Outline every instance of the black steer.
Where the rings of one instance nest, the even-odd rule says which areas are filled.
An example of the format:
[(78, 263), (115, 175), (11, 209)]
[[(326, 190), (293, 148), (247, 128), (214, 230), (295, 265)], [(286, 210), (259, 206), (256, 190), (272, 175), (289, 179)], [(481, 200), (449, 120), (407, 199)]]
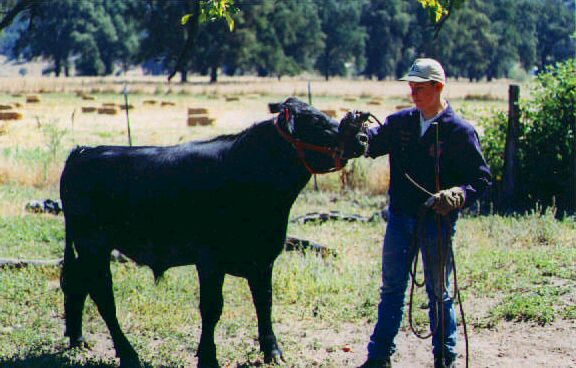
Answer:
[(118, 146), (78, 147), (71, 152), (61, 176), (60, 191), (66, 226), (65, 254), (61, 277), (65, 308), (66, 332), (72, 346), (83, 345), (82, 316), (86, 297), (90, 294), (109, 330), (122, 368), (140, 367), (138, 355), (122, 332), (116, 316), (110, 268), (110, 251), (117, 249), (141, 265), (148, 265), (157, 277), (170, 267), (196, 264), (200, 285), (200, 309), (202, 321), (202, 331), (197, 353), (199, 367), (218, 367), (214, 337), (214, 331), (223, 307), (222, 287), (225, 273), (248, 279), (257, 314), (260, 347), (267, 362), (276, 362), (282, 358), (271, 323), (272, 286), (271, 281), (273, 264), (284, 245), (290, 208), (301, 190), (310, 179), (312, 172), (327, 172), (342, 167), (348, 158), (356, 157), (363, 153), (363, 137), (358, 128), (352, 134), (326, 115), (292, 97), (283, 103), (271, 105), (272, 112), (279, 112), (277, 118), (258, 123), (236, 135), (221, 136), (211, 140), (194, 142), (168, 147), (122, 147)]

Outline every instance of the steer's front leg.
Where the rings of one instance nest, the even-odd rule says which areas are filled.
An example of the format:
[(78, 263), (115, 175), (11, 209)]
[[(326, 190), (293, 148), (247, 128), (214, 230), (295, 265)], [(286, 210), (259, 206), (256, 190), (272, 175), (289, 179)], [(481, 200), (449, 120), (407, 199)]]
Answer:
[(214, 332), (216, 325), (220, 318), (222, 312), (223, 304), (222, 288), (224, 279), (224, 273), (219, 270), (211, 264), (197, 266), (200, 285), (200, 310), (202, 321), (202, 329), (200, 341), (197, 353), (198, 359), (198, 368), (219, 368), (216, 355), (216, 347), (214, 341)]
[(265, 363), (273, 363), (277, 364), (284, 360), (273, 331), (271, 318), (272, 300), (272, 264), (260, 272), (256, 272), (248, 278), (248, 280), (256, 310), (258, 321), (258, 327), (260, 347), (264, 355)]

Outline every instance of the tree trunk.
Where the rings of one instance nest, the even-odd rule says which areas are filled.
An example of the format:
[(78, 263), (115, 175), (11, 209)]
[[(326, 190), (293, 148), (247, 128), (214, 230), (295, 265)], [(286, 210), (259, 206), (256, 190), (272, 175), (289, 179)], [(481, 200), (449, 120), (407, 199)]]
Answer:
[(189, 52), (194, 48), (196, 39), (198, 33), (199, 25), (200, 5), (200, 1), (190, 0), (189, 5), (190, 12), (192, 15), (187, 24), (187, 36), (185, 44), (179, 56), (174, 69), (172, 73), (168, 77), (168, 82), (172, 79), (177, 72), (181, 72), (181, 82), (184, 83), (186, 82), (186, 77), (184, 74), (183, 70), (187, 69), (189, 58)]
[(210, 71), (210, 83), (217, 83), (218, 79), (218, 66), (211, 66)]
[(56, 77), (59, 77), (61, 72), (62, 66), (61, 61), (58, 57), (54, 62), (54, 72)]

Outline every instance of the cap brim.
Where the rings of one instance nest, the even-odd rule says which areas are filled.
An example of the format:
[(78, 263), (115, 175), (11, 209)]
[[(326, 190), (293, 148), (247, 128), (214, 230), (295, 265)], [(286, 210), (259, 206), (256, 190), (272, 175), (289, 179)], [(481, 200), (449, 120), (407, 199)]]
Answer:
[(419, 82), (428, 82), (434, 80), (429, 78), (424, 78), (416, 76), (408, 76), (408, 75), (399, 79), (400, 81)]

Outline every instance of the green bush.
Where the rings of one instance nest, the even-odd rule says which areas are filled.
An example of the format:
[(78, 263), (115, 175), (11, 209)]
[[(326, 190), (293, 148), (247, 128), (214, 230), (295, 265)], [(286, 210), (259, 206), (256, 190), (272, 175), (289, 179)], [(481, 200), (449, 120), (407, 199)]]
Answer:
[(504, 153), (507, 125), (507, 114), (502, 111), (496, 111), (492, 116), (481, 119), (481, 124), (484, 129), (484, 135), (481, 141), (485, 158), (489, 164), (493, 175), (494, 181), (502, 181), (504, 162)]
[[(521, 122), (518, 150), (517, 207), (521, 209), (533, 208), (537, 203), (547, 206), (555, 204), (561, 212), (574, 212), (574, 201), (571, 197), (574, 185), (573, 178), (575, 148), (576, 100), (576, 59), (572, 59), (549, 68), (536, 78), (529, 99), (520, 103)], [(507, 113), (497, 112), (492, 116), (482, 121), (485, 134), (482, 143), (484, 154), (493, 172), (496, 188), (503, 175), (504, 151), (507, 127)]]
[(563, 210), (570, 206), (570, 192), (573, 185), (572, 180), (575, 149), (576, 93), (576, 59), (572, 59), (548, 69), (537, 78), (530, 100), (522, 110), (523, 119), (522, 126), (522, 135), (520, 143), (521, 182), (524, 188), (523, 197), (546, 205), (552, 203), (554, 196), (560, 209)]

